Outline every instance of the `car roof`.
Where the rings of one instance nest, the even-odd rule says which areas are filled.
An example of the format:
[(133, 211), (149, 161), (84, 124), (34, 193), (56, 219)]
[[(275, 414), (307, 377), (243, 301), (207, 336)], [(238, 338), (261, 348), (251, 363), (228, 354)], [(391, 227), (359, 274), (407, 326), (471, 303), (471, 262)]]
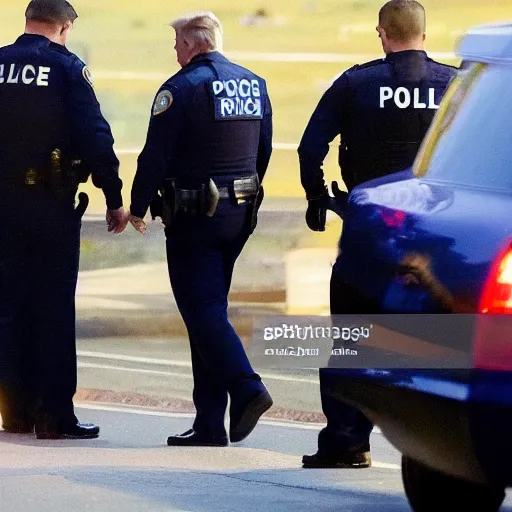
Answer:
[(482, 25), (469, 29), (459, 42), (457, 49), (457, 55), (463, 60), (467, 60), (488, 63), (505, 63), (512, 64), (512, 22), (502, 22), (498, 23)]

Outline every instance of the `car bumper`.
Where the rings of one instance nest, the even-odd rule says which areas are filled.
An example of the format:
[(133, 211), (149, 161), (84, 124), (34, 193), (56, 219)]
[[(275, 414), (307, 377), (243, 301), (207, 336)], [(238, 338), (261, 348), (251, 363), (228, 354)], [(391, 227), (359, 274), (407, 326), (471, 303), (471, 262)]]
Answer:
[(481, 395), (476, 401), (473, 397), (475, 389), (484, 389), (485, 379), (480, 375), (475, 384), (473, 375), (470, 382), (461, 382), (402, 371), (360, 372), (332, 370), (327, 386), (327, 392), (333, 396), (357, 407), (375, 424), (379, 426), (386, 437), (400, 452), (433, 468), (459, 478), (481, 484), (512, 486), (512, 444), (509, 433), (512, 422), (512, 404), (485, 401)]

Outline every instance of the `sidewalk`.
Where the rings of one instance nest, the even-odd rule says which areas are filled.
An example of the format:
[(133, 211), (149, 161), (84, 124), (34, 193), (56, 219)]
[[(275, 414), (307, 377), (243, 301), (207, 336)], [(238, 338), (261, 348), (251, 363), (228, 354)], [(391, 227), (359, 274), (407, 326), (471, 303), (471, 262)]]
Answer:
[[(169, 282), (166, 263), (152, 263), (120, 268), (80, 272), (76, 297), (77, 319), (77, 337), (88, 338), (126, 336), (186, 336), (186, 330), (178, 311)], [(285, 292), (281, 290), (272, 291), (266, 290), (237, 291), (235, 286), (230, 296), (229, 316), (235, 330), (242, 336), (252, 333), (253, 317), (279, 314), (283, 314), (285, 307)]]

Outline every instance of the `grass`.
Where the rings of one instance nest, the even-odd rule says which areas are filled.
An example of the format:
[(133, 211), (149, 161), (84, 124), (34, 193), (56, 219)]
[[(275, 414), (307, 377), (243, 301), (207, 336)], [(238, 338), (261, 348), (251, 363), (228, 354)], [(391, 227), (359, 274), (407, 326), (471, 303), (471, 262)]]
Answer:
[[(244, 0), (235, 4), (228, 0), (185, 0), (173, 3), (156, 0), (137, 2), (122, 0), (75, 0), (74, 5), (80, 15), (70, 41), (70, 47), (87, 60), (93, 76), (97, 75), (95, 86), (104, 113), (111, 124), (118, 148), (140, 148), (144, 143), (151, 103), (162, 80), (114, 80), (105, 76), (105, 72), (113, 73), (123, 71), (160, 74), (169, 77), (178, 70), (173, 49), (174, 32), (167, 25), (170, 20), (185, 12), (207, 8), (215, 12), (224, 23), (226, 51), (291, 52), (323, 52), (381, 55), (381, 47), (375, 31), (377, 12), (383, 2), (374, 0)], [(306, 63), (239, 62), (266, 78), (273, 103), (276, 142), (298, 142), (316, 104), (333, 77), (357, 62), (338, 64)], [(460, 34), (474, 25), (506, 19), (510, 16), (510, 0), (458, 0), (450, 2), (438, 0), (424, 0), (428, 18), (428, 32), (427, 49), (431, 51), (453, 51)], [(289, 196), (302, 197), (296, 152), (275, 150), (267, 178), (267, 194), (278, 197)], [(23, 32), (23, 15), (26, 3), (18, 0), (3, 0), (0, 9), (1, 40), (6, 44)], [(125, 183), (125, 201), (129, 202), (129, 190), (136, 165), (136, 156), (122, 157), (122, 176)], [(261, 26), (246, 26), (241, 23), (242, 18), (258, 9), (266, 9), (269, 21)], [(91, 186), (86, 184), (85, 189), (91, 193), (91, 213), (103, 212), (104, 207), (102, 196)], [(335, 151), (331, 151), (326, 167), (327, 179), (339, 179)]]

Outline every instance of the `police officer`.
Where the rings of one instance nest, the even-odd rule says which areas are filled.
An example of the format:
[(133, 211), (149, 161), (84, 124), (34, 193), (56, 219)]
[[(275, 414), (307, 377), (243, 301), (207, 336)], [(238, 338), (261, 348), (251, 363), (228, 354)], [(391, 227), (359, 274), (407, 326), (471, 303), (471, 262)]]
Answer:
[[(391, 0), (380, 9), (377, 31), (387, 57), (350, 68), (340, 76), (323, 96), (308, 124), (299, 147), (301, 179), (308, 201), (306, 221), (312, 231), (325, 231), (326, 207), (329, 198), (323, 177), (322, 166), (332, 140), (337, 136), (341, 136), (339, 159), (343, 180), (349, 192), (358, 185), (372, 179), (410, 168), (449, 82), (456, 72), (456, 68), (438, 63), (429, 58), (424, 50), (425, 32), (425, 9), (415, 0)], [(320, 373), (322, 409), (327, 419), (327, 426), (319, 433), (317, 454), (303, 457), (303, 467), (369, 467), (371, 463), (369, 438), (373, 425), (361, 412), (329, 396), (325, 390), (336, 374), (324, 368)], [(331, 279), (331, 314), (354, 314), (375, 313), (338, 279), (339, 262), (335, 263)]]
[(107, 221), (109, 232), (120, 233), (128, 221), (122, 206), (121, 181), (118, 175), (119, 162), (114, 153), (111, 130), (101, 113), (92, 85), (90, 74), (84, 63), (66, 49), (65, 44), (77, 15), (72, 6), (64, 0), (32, 0), (26, 10), (26, 31), (11, 45), (0, 49), (0, 215), (2, 219), (0, 234), (0, 405), (4, 429), (10, 432), (26, 433), (35, 432), (38, 439), (77, 439), (98, 437), (98, 426), (80, 424), (74, 413), (73, 400), (77, 382), (75, 331), (75, 292), (78, 274), (81, 219), (87, 205), (85, 194), (75, 209), (75, 196), (80, 182), (86, 181), (91, 171), (94, 184), (104, 192), (107, 204)]
[(231, 400), (229, 438), (231, 442), (239, 442), (251, 433), (263, 413), (271, 407), (272, 400), (261, 380), (252, 368), (239, 338), (230, 324), (227, 317), (228, 297), (235, 262), (254, 228), (257, 212), (263, 193), (261, 185), (268, 166), (272, 149), (272, 112), (265, 81), (248, 70), (232, 63), (221, 54), (222, 30), (219, 20), (210, 12), (201, 12), (177, 20), (170, 25), (176, 30), (176, 57), (182, 69), (160, 88), (153, 104), (146, 144), (138, 160), (138, 167), (132, 190), (131, 223), (143, 234), (146, 229), (143, 219), (158, 190), (163, 189), (164, 213), (159, 215), (154, 202), (152, 213), (163, 217), (167, 242), (167, 255), (170, 280), (175, 299), (189, 334), (194, 378), (193, 398), (197, 413), (192, 429), (180, 435), (169, 437), (167, 443), (172, 446), (224, 446), (229, 444), (224, 422), (229, 395)]

